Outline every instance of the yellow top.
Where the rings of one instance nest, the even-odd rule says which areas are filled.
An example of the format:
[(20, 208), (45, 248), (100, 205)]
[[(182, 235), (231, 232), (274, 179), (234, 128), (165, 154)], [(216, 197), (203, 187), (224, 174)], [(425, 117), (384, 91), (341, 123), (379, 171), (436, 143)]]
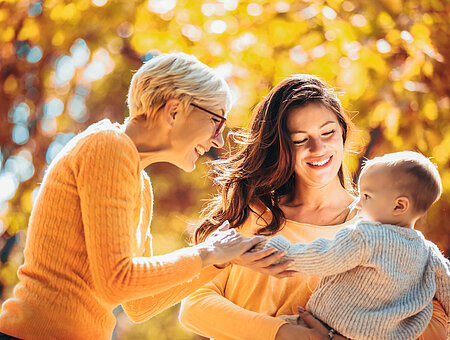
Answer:
[[(280, 279), (253, 271), (244, 267), (232, 265), (228, 267), (213, 280), (194, 293), (183, 302), (180, 314), (180, 322), (187, 328), (201, 335), (219, 340), (238, 339), (247, 339), (270, 340), (274, 339), (279, 328), (287, 322), (275, 317), (281, 315), (297, 315), (297, 305), (305, 307), (320, 278), (302, 275)], [(285, 226), (279, 233), (284, 236), (292, 243), (308, 243), (320, 237), (332, 239), (340, 228), (355, 222), (354, 211), (349, 214), (349, 209), (337, 218), (335, 222), (340, 224), (328, 226), (319, 226), (295, 222), (287, 220)], [(424, 339), (432, 340), (445, 339), (447, 317), (441, 306), (435, 301), (432, 320), (425, 333)], [(249, 218), (239, 230), (243, 235), (250, 236), (263, 226), (262, 220), (257, 218), (255, 214), (251, 214)]]
[(39, 195), (31, 215), (24, 255), (26, 259), (18, 272), (20, 283), (14, 288), (14, 296), (3, 303), (0, 319), (0, 332), (24, 339), (110, 339), (116, 321), (111, 311), (118, 305), (125, 302), (124, 308), (133, 320), (142, 321), (176, 303), (215, 276), (220, 271), (212, 267), (205, 268), (199, 276), (202, 263), (197, 251), (191, 248), (185, 248), (170, 254), (151, 257), (151, 241), (150, 226), (153, 198), (150, 181), (145, 172), (140, 170), (140, 162), (138, 152), (134, 144), (119, 126), (105, 120), (92, 126), (72, 139), (57, 156), (48, 169), (41, 186)]

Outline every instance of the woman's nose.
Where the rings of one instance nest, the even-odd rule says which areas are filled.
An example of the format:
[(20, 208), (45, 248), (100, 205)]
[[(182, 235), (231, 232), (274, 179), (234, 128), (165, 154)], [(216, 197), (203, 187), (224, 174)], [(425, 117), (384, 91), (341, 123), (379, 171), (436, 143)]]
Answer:
[(212, 141), (213, 147), (218, 148), (222, 148), (224, 145), (224, 141), (223, 137), (222, 132), (217, 135), (217, 136), (212, 138)]
[(320, 138), (311, 138), (310, 141), (310, 148), (311, 152), (315, 153), (318, 152), (322, 151), (324, 148), (324, 144)]

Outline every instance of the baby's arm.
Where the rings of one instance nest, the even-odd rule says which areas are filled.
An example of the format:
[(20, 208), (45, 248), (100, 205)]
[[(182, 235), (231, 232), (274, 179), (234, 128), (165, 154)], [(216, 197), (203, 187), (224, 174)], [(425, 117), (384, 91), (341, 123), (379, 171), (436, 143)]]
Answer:
[(292, 245), (286, 238), (280, 235), (275, 236), (266, 243), (265, 248), (275, 248), (279, 250), (284, 250), (288, 253), (281, 260), (286, 261), (292, 260), (294, 261), (289, 270), (294, 270), (306, 275), (315, 276), (333, 275), (341, 273), (351, 269), (363, 263), (368, 253), (366, 250), (366, 243), (360, 233), (356, 229), (342, 228), (336, 235), (335, 240), (329, 240), (324, 238), (320, 238), (308, 244), (304, 244), (300, 243)]

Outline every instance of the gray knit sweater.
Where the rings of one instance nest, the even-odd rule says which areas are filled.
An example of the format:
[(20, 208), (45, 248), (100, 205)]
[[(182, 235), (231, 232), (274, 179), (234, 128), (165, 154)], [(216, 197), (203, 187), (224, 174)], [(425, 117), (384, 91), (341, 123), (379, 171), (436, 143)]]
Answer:
[(425, 239), (421, 232), (413, 229), (364, 221), (361, 221), (352, 226), (341, 229), (333, 240), (320, 238), (311, 243), (291, 245), (287, 239), (280, 235), (273, 237), (265, 246), (287, 251), (287, 255), (282, 259), (294, 259), (293, 269), (310, 276), (323, 276), (306, 307), (315, 316), (345, 336), (354, 339), (399, 340), (416, 339), (428, 325), (432, 314), (432, 300), (435, 295), (448, 315), (450, 311), (450, 263), (441, 253), (436, 245)]

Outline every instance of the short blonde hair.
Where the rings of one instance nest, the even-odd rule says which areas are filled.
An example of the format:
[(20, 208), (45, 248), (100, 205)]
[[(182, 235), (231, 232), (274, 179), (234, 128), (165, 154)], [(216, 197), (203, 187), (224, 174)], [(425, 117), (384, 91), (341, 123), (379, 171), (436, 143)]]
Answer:
[(151, 59), (142, 65), (133, 76), (130, 84), (127, 101), (131, 118), (141, 115), (145, 115), (148, 119), (152, 119), (157, 111), (170, 99), (178, 99), (186, 109), (192, 102), (213, 110), (224, 110), (224, 114), (228, 112), (231, 108), (231, 93), (226, 81), (211, 68), (199, 61), (196, 57), (183, 53), (169, 53), (167, 54), (161, 54)]
[(412, 202), (414, 210), (419, 213), (423, 213), (427, 211), (434, 202), (438, 200), (442, 192), (442, 184), (440, 176), (436, 166), (426, 157), (419, 153), (411, 151), (401, 151), (387, 154), (366, 161), (362, 170), (361, 175), (370, 168), (376, 166), (377, 168), (380, 166), (386, 167), (395, 177), (395, 186), (409, 197)]

